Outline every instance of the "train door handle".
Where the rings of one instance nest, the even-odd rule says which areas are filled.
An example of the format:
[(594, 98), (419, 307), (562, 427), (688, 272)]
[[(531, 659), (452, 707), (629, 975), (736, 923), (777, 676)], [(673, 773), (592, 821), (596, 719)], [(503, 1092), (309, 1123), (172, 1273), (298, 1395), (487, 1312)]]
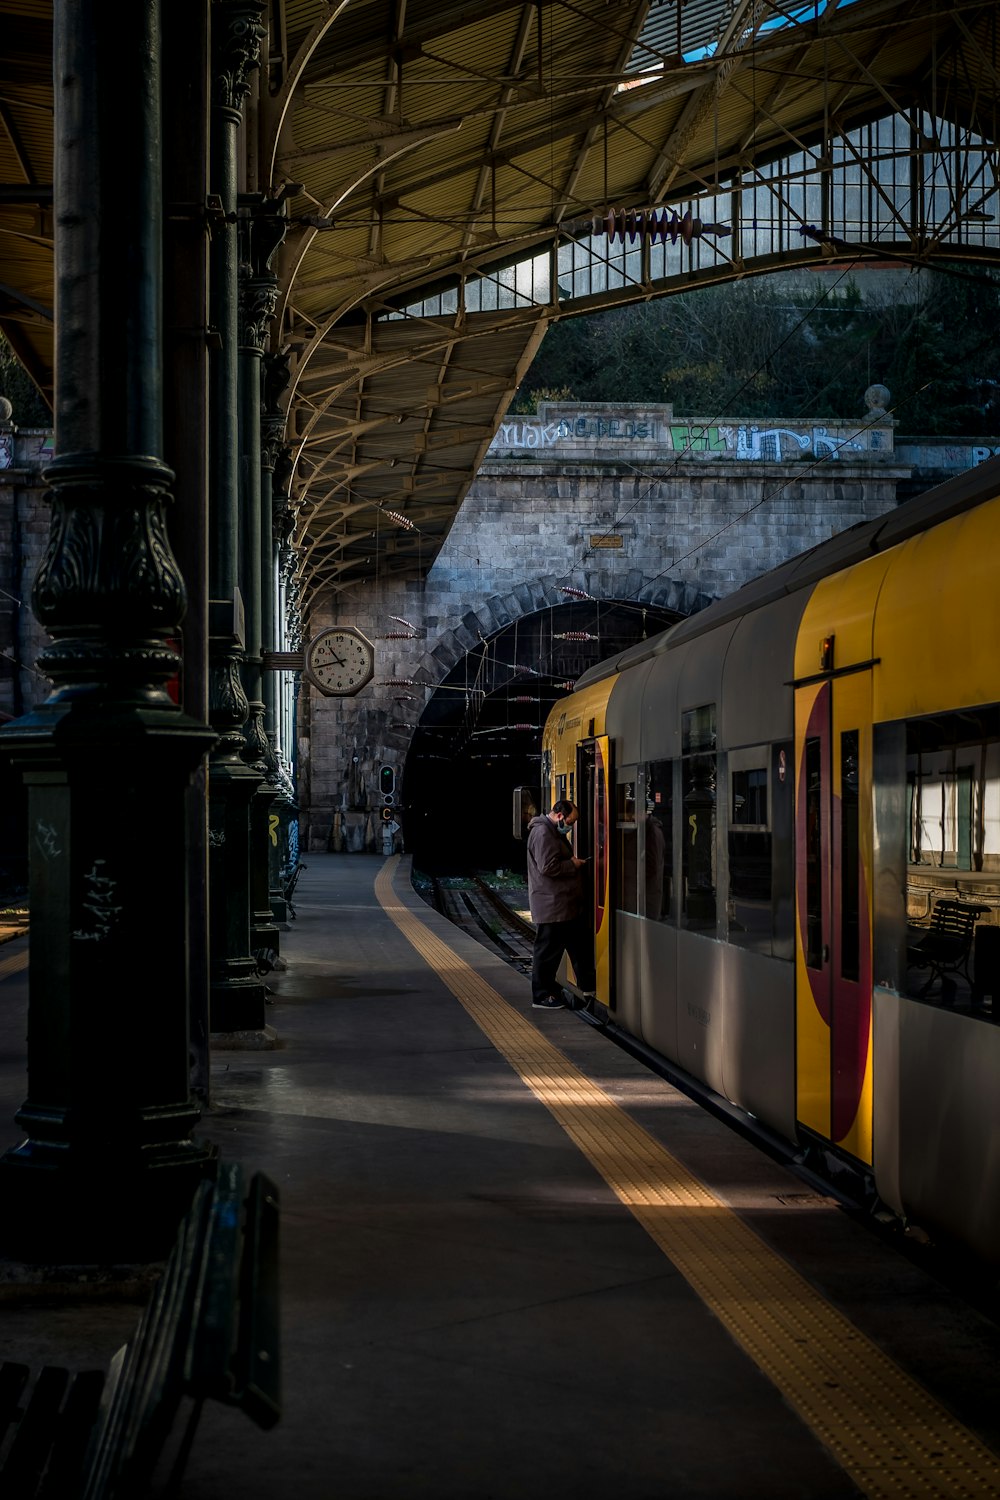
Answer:
[(822, 959), (823, 963), (828, 963), (830, 958), (830, 948), (828, 944), (824, 944), (822, 948)]

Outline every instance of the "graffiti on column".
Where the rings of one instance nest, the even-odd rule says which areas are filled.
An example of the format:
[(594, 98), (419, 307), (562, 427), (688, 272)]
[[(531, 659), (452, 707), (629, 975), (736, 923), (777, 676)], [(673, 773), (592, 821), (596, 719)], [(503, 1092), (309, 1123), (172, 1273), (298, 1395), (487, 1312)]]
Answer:
[(91, 868), (84, 877), (85, 887), (82, 909), (87, 915), (82, 919), (81, 926), (75, 929), (72, 935), (75, 940), (101, 941), (108, 936), (117, 923), (123, 908), (121, 904), (116, 904), (117, 881), (103, 872), (107, 862), (103, 859), (94, 859)]
[(36, 824), (35, 835), (36, 845), (46, 860), (59, 856), (62, 852), (59, 843), (59, 836), (54, 826), (38, 820)]

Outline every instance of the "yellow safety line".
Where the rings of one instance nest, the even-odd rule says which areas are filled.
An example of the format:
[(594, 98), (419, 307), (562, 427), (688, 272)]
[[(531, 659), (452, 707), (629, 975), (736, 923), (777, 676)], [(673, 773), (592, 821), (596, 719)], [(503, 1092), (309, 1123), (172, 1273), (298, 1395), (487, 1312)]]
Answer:
[(0, 981), (28, 967), (29, 957), (28, 950), (0, 959)]
[(633, 1120), (396, 897), (391, 884), (399, 856), (388, 859), (376, 879), (374, 891), (387, 914), (599, 1172), (604, 1180), (866, 1495), (891, 1500), (956, 1500), (960, 1497), (1000, 1495), (1000, 1465), (995, 1455), (845, 1318), (667, 1150)]

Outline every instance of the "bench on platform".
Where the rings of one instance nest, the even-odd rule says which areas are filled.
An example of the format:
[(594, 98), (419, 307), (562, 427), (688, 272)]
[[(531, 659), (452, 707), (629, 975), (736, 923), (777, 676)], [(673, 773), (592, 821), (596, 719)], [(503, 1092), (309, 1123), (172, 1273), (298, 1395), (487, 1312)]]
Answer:
[(911, 929), (907, 949), (907, 966), (929, 970), (928, 978), (919, 992), (920, 997), (926, 996), (937, 979), (942, 982), (942, 999), (947, 1000), (954, 992), (954, 982), (949, 976), (960, 973), (972, 989), (972, 980), (968, 970), (977, 919), (991, 909), (987, 906), (946, 899), (935, 902), (927, 928)]
[(35, 1372), (14, 1362), (0, 1365), (0, 1493), (4, 1500), (139, 1500), (156, 1474), (159, 1494), (176, 1494), (204, 1400), (214, 1399), (241, 1407), (262, 1427), (271, 1427), (280, 1416), (280, 1373), (278, 1315), (278, 1192), (265, 1176), (255, 1173), (247, 1188), (241, 1167), (221, 1165), (216, 1180), (200, 1184), (165, 1267), (132, 1338), (116, 1353), (108, 1371), (72, 1371), (50, 1366)]

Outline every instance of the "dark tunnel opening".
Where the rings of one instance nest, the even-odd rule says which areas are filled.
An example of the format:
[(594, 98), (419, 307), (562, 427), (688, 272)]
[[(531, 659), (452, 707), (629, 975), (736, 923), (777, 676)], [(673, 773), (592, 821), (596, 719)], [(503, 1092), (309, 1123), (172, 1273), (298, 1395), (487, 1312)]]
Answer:
[(417, 726), (406, 760), (404, 778), (406, 843), (415, 867), (430, 874), (452, 874), (476, 868), (524, 871), (524, 843), (513, 836), (513, 788), (539, 786), (542, 732), (550, 709), (588, 668), (659, 632), (682, 617), (674, 613), (629, 602), (582, 600), (556, 605), (523, 618), (487, 639), (464, 657), (438, 685)]

